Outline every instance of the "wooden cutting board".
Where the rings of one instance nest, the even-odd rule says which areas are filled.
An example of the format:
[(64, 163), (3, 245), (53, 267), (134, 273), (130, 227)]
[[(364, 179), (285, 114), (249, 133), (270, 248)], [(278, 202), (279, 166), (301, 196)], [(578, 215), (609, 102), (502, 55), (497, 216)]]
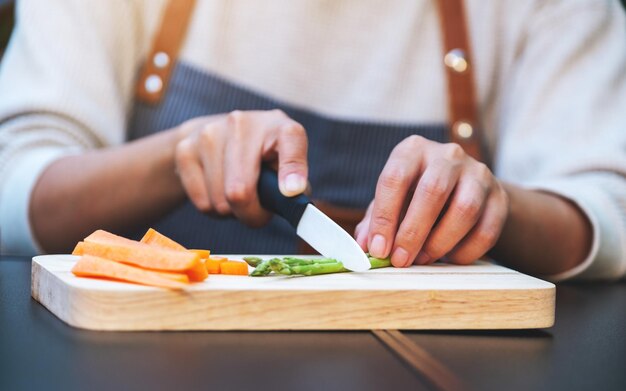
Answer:
[(62, 320), (75, 327), (97, 330), (208, 330), (403, 329), (506, 329), (551, 327), (554, 322), (555, 288), (553, 284), (484, 261), (471, 266), (456, 266), (444, 264), (416, 266), (406, 269), (387, 268), (358, 273), (344, 273), (304, 277), (277, 276), (259, 277), (214, 275), (182, 292), (109, 281), (74, 277), (70, 270), (77, 258), (68, 254), (33, 257), (31, 295)]

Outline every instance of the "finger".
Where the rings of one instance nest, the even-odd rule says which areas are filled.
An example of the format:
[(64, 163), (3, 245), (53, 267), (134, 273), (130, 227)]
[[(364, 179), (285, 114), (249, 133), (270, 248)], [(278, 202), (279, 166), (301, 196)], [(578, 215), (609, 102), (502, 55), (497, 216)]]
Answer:
[(394, 241), (394, 249), (391, 260), (393, 265), (397, 267), (405, 267), (411, 264), (419, 252), (441, 213), (457, 183), (461, 172), (460, 165), (444, 159), (440, 159), (431, 163), (426, 169), (418, 183), (411, 201)]
[(201, 163), (197, 155), (193, 140), (190, 138), (186, 138), (177, 144), (175, 152), (175, 162), (177, 171), (183, 187), (188, 197), (197, 209), (207, 214), (211, 210), (211, 206)]
[(278, 132), (276, 149), (278, 153), (278, 169), (279, 187), (282, 194), (288, 197), (298, 195), (305, 191), (307, 184), (308, 172), (307, 153), (308, 145), (307, 136), (304, 128), (297, 122), (287, 119), (280, 126)]
[(416, 261), (417, 264), (427, 264), (433, 262), (447, 254), (450, 251), (461, 241), (476, 224), (483, 212), (488, 194), (490, 190), (489, 187), (473, 178), (466, 178), (460, 180), (455, 190), (448, 208), (443, 216), (436, 225), (427, 239)]
[(368, 248), (372, 256), (379, 258), (385, 258), (389, 255), (398, 226), (399, 217), (411, 186), (415, 181), (420, 170), (422, 138), (412, 136), (403, 141), (395, 147), (380, 175), (376, 188), (368, 235)]
[(367, 226), (368, 226), (371, 219), (367, 218), (357, 225), (355, 232), (355, 239), (357, 243), (365, 253), (368, 251), (368, 230)]
[(200, 133), (198, 137), (200, 158), (202, 165), (207, 186), (207, 190), (212, 208), (212, 210), (221, 215), (226, 215), (231, 213), (231, 209), (226, 199), (224, 192), (224, 142), (222, 132), (225, 123), (209, 123)]
[(490, 194), (487, 201), (484, 212), (475, 226), (469, 233), (447, 256), (450, 261), (457, 264), (469, 264), (482, 257), (495, 245), (500, 236), (508, 214), (508, 197), (504, 190)]
[(368, 238), (369, 226), (371, 218), (371, 214), (373, 206), (373, 202), (371, 202), (366, 211), (365, 215), (359, 224), (355, 227), (355, 231), (354, 235), (357, 242), (362, 249), (366, 252), (368, 251), (368, 245), (367, 240)]
[(260, 170), (263, 139), (264, 131), (251, 131), (250, 127), (255, 125), (249, 123), (245, 115), (240, 112), (234, 112), (229, 115), (229, 137), (225, 148), (224, 159), (224, 190), (226, 199), (234, 215), (248, 225), (256, 227), (261, 226), (269, 221), (272, 215), (261, 207), (256, 189)]

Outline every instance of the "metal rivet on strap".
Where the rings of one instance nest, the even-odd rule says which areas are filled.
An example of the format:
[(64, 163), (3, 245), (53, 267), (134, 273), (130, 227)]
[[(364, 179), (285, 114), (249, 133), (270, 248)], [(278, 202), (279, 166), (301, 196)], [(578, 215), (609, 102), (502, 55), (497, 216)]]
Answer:
[(154, 75), (149, 75), (146, 79), (144, 84), (145, 90), (149, 93), (156, 93), (162, 90), (163, 84), (162, 78), (158, 76), (153, 74)]
[(444, 57), (444, 64), (455, 72), (460, 73), (465, 72), (469, 66), (464, 51), (460, 49), (453, 49), (447, 53)]
[(156, 67), (161, 69), (166, 67), (168, 66), (170, 62), (170, 58), (168, 54), (164, 52), (160, 51), (156, 53), (155, 54), (153, 58), (153, 63)]
[(463, 121), (458, 121), (453, 124), (452, 129), (453, 131), (459, 138), (464, 139), (469, 139), (472, 137), (473, 133), (473, 128), (471, 124), (467, 122)]

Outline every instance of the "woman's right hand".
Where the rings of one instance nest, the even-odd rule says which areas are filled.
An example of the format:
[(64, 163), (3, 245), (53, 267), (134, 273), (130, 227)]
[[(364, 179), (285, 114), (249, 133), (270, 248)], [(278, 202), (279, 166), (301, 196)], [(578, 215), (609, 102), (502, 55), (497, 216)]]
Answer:
[(248, 225), (261, 226), (269, 221), (271, 214), (262, 208), (259, 202), (257, 191), (257, 184), (262, 162), (277, 165), (280, 191), (284, 196), (292, 196), (302, 193), (307, 185), (308, 168), (307, 161), (307, 137), (303, 126), (291, 119), (279, 109), (270, 111), (234, 111), (225, 115), (196, 118), (183, 123), (178, 129), (180, 137), (175, 149), (175, 168), (187, 196), (198, 209), (205, 213), (215, 213), (223, 216), (233, 214)]

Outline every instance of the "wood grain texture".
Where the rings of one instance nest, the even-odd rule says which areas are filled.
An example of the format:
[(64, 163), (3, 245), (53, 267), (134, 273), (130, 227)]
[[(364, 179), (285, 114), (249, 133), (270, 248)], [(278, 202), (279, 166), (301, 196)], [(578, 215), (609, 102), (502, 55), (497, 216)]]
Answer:
[(62, 320), (75, 327), (97, 330), (287, 330), (408, 329), (498, 329), (545, 328), (554, 325), (555, 288), (553, 284), (483, 261), (471, 266), (435, 265), (400, 269), (390, 268), (371, 270), (364, 273), (345, 273), (306, 277), (271, 276), (259, 277), (211, 275), (206, 281), (192, 285), (187, 291), (178, 292), (124, 283), (75, 277), (69, 270), (78, 258), (70, 255), (51, 255), (32, 258), (32, 296)]

